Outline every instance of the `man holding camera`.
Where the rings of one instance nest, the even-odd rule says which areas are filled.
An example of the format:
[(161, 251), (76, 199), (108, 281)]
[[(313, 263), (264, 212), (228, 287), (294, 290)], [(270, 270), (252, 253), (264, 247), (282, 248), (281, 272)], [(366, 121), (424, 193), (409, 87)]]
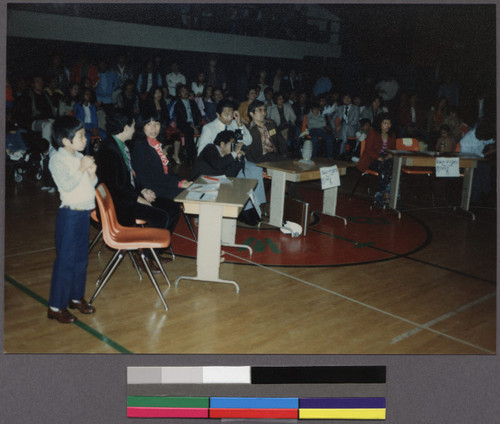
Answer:
[(192, 171), (191, 180), (193, 181), (201, 175), (217, 176), (222, 175), (229, 177), (236, 177), (242, 168), (244, 168), (244, 152), (242, 148), (243, 142), (235, 142), (235, 132), (228, 130), (222, 130), (216, 137), (213, 143), (207, 144), (195, 160)]

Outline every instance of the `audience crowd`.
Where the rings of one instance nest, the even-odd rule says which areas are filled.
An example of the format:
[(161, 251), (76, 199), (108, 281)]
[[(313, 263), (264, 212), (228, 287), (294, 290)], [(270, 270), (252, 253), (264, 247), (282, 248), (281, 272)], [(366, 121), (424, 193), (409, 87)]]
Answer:
[[(160, 141), (168, 154), (160, 158), (165, 170), (169, 161), (192, 165), (207, 144), (213, 144), (219, 132), (228, 131), (215, 145), (232, 175), (258, 171), (250, 165), (264, 159), (274, 160), (286, 157), (299, 157), (302, 137), (307, 134), (313, 142), (313, 157), (319, 156), (358, 161), (360, 142), (376, 140), (380, 146), (366, 149), (376, 161), (382, 144), (396, 137), (413, 137), (426, 144), (428, 149), (442, 152), (458, 150), (462, 137), (474, 138), (469, 134), (482, 124), (478, 145), (495, 138), (495, 91), (477, 87), (477, 97), (470, 99), (460, 97), (460, 87), (447, 75), (435, 93), (409, 92), (402, 90), (395, 77), (389, 74), (364, 92), (351, 93), (343, 89), (326, 69), (320, 71), (317, 76), (306, 75), (299, 69), (255, 69), (250, 62), (236, 76), (233, 69), (221, 69), (214, 55), (197, 69), (186, 70), (176, 59), (170, 61), (168, 70), (161, 55), (149, 58), (142, 64), (128, 63), (126, 54), (120, 54), (115, 58), (91, 58), (84, 54), (74, 64), (66, 64), (58, 52), (51, 55), (46, 69), (32, 70), (31, 75), (9, 75), (7, 90), (8, 129), (15, 128), (40, 135), (39, 140), (50, 141), (52, 124), (59, 116), (72, 115), (83, 121), (87, 143), (86, 153), (94, 154), (99, 142), (116, 135), (106, 127), (117, 113), (128, 118), (129, 124), (154, 121), (161, 125), (161, 134), (154, 139)], [(216, 152), (212, 147), (202, 155), (210, 164), (204, 163), (202, 169), (213, 168), (220, 172), (220, 164), (210, 163)], [(185, 15), (191, 18), (186, 24), (191, 27), (204, 26), (203, 16)], [(435, 94), (435, 102), (426, 106), (420, 99)], [(51, 156), (53, 149), (50, 144), (42, 149), (44, 155)], [(375, 168), (366, 157), (358, 162), (366, 167)], [(142, 133), (141, 143), (148, 148), (147, 139)], [(139, 156), (131, 144), (132, 159)], [(382, 174), (387, 175), (390, 169), (387, 163)], [(231, 152), (229, 140), (238, 148)], [(245, 154), (247, 165), (240, 163)], [(192, 81), (186, 75), (197, 75)], [(151, 149), (159, 147), (150, 141)], [(242, 17), (230, 15), (236, 21)], [(234, 28), (246, 28), (243, 24)], [(239, 163), (228, 160), (229, 156)]]

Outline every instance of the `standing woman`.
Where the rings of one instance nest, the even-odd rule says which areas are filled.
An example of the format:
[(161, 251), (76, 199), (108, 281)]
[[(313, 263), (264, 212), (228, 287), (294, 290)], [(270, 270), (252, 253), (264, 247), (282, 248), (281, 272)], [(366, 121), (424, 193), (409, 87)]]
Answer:
[(162, 209), (167, 210), (170, 219), (169, 230), (173, 232), (180, 213), (180, 205), (172, 200), (184, 189), (192, 184), (186, 180), (181, 180), (172, 170), (168, 159), (163, 149), (165, 140), (165, 130), (158, 113), (157, 115), (148, 110), (148, 114), (142, 113), (137, 122), (137, 129), (134, 136), (133, 150), (131, 155), (133, 168), (136, 174), (137, 180), (140, 186), (147, 187), (154, 191), (157, 197), (164, 199), (165, 203), (169, 203), (168, 209), (164, 203)]
[(383, 207), (385, 203), (389, 200), (390, 186), (392, 176), (393, 160), (392, 154), (386, 150), (395, 149), (396, 143), (396, 138), (392, 130), (392, 123), (388, 113), (383, 113), (376, 116), (374, 122), (373, 127), (369, 132), (365, 141), (365, 148), (358, 163), (357, 168), (362, 172), (368, 169), (378, 172), (378, 178), (377, 191), (375, 195), (375, 207)]

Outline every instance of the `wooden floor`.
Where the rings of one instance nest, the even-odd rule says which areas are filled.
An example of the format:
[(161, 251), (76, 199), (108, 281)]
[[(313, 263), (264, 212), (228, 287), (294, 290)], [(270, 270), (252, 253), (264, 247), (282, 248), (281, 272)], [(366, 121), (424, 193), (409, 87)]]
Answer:
[[(241, 290), (237, 295), (233, 286), (201, 282), (181, 281), (177, 288), (168, 288), (164, 279), (158, 279), (170, 309), (166, 312), (147, 278), (140, 282), (127, 257), (95, 302), (97, 314), (89, 316), (78, 315), (77, 325), (61, 325), (45, 317), (54, 255), (54, 222), (59, 202), (58, 195), (39, 191), (40, 183), (29, 179), (17, 184), (7, 177), (6, 197), (5, 260), (5, 306), (4, 351), (11, 353), (131, 353), (374, 354), (493, 354), (496, 346), (496, 208), (475, 208), (476, 219), (439, 204), (434, 209), (426, 205), (426, 190), (416, 196), (403, 195), (406, 212), (424, 223), (432, 237), (425, 247), (413, 253), (378, 263), (331, 267), (279, 267), (225, 263), (221, 265), (221, 278), (238, 280)], [(105, 248), (100, 255), (91, 253), (88, 266), (87, 299), (95, 291), (95, 280), (113, 253)], [(172, 282), (178, 276), (195, 273), (195, 259), (177, 256), (166, 268)], [(343, 178), (339, 202), (345, 201), (356, 176), (354, 168)], [(228, 262), (232, 255), (246, 257), (241, 251), (228, 249)], [(441, 195), (448, 190), (441, 186)], [(365, 192), (360, 186), (358, 196)]]

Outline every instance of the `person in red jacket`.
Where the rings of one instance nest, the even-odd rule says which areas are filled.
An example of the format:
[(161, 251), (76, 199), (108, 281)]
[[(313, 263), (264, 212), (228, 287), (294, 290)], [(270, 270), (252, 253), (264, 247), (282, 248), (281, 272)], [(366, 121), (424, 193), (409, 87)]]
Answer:
[(396, 138), (394, 134), (391, 130), (392, 126), (390, 115), (387, 112), (376, 116), (373, 127), (369, 132), (365, 141), (365, 148), (359, 160), (357, 168), (362, 172), (368, 169), (378, 172), (378, 178), (377, 191), (375, 195), (375, 206), (382, 207), (389, 200), (390, 184), (392, 175), (393, 159), (392, 154), (387, 150), (395, 149), (396, 143)]

